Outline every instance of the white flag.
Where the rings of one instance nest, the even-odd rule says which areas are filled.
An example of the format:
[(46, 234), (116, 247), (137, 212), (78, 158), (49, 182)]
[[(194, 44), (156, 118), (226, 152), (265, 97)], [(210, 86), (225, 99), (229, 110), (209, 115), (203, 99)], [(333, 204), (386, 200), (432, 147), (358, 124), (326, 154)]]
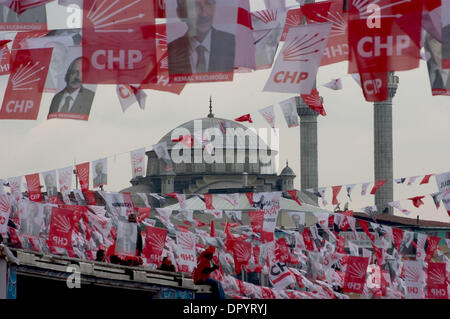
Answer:
[(349, 198), (351, 202), (351, 194), (353, 190), (356, 185), (357, 184), (348, 184), (350, 185), (346, 185), (347, 195)]
[(403, 269), (406, 288), (406, 299), (419, 299), (423, 298), (423, 264), (421, 260), (403, 260)]
[(338, 79), (333, 79), (329, 82), (322, 85), (333, 90), (341, 90), (343, 89), (343, 85), (341, 79), (337, 78)]
[(7, 232), (9, 216), (11, 211), (11, 198), (9, 195), (3, 194), (1, 195), (0, 196), (0, 235), (5, 235)]
[(176, 232), (176, 240), (179, 251), (179, 255), (177, 259), (178, 269), (181, 272), (192, 273), (196, 265), (196, 249), (195, 251), (196, 243), (196, 237), (194, 233), (188, 232)]
[(73, 166), (69, 166), (64, 168), (58, 169), (58, 177), (59, 189), (62, 195), (64, 203), (66, 204), (70, 204), (69, 195), (71, 191), (72, 184)]
[(366, 195), (366, 194), (368, 187), (371, 183), (369, 182), (365, 183), (363, 183), (362, 186), (361, 194), (362, 196)]
[(297, 27), (291, 27), (288, 32), (284, 45), (273, 67), (271, 75), (264, 88), (264, 91), (288, 93), (301, 94), (310, 94), (314, 86), (318, 69), (323, 55), (323, 51), (326, 46), (332, 23), (314, 24), (304, 25)]
[(286, 121), (287, 125), (289, 128), (299, 126), (299, 123), (297, 110), (296, 105), (296, 101), (295, 97), (292, 97), (279, 103), (284, 116)]
[(409, 186), (413, 184), (419, 176), (412, 176), (414, 177), (409, 177), (407, 185)]
[(273, 105), (259, 110), (259, 112), (273, 129), (275, 128), (275, 116), (274, 109)]
[(11, 193), (16, 201), (17, 201), (21, 198), (22, 198), (21, 188), (21, 184), (22, 176), (20, 176), (16, 177), (8, 178), (8, 183), (11, 189)]
[(390, 202), (387, 204), (395, 208), (406, 215), (409, 215), (411, 212), (408, 210), (401, 207), (403, 206), (401, 206), (399, 201), (393, 201), (395, 202)]
[(450, 172), (446, 172), (446, 173), (436, 175), (436, 180), (439, 191), (441, 193), (440, 197), (442, 201), (443, 202), (449, 216), (450, 216)]
[(145, 105), (147, 94), (141, 89), (129, 85), (121, 84), (116, 85), (116, 92), (120, 102), (123, 113), (133, 104), (138, 103), (139, 107), (143, 110), (145, 109)]
[(328, 204), (327, 200), (325, 198), (325, 194), (327, 187), (320, 187), (322, 188), (318, 188), (318, 194), (319, 192), (321, 199), (322, 197), (322, 202), (323, 206), (327, 206)]
[(144, 176), (145, 168), (145, 148), (141, 148), (130, 152), (131, 164), (132, 174), (132, 178), (135, 178), (139, 176)]
[[(256, 68), (255, 61), (255, 46), (253, 42), (253, 35), (251, 23), (250, 8), (249, 0), (239, 0), (239, 15), (238, 22), (236, 28), (235, 40), (236, 44), (235, 60), (234, 61), (235, 67), (239, 68), (254, 69)], [(243, 21), (240, 21), (241, 16)]]
[(157, 156), (161, 161), (165, 167), (165, 170), (172, 170), (173, 168), (173, 164), (167, 148), (167, 144), (165, 141), (157, 144), (153, 145), (153, 149), (155, 152)]
[(52, 170), (41, 173), (43, 178), (46, 189), (47, 195), (49, 197), (53, 197), (58, 195), (57, 185), (56, 170)]

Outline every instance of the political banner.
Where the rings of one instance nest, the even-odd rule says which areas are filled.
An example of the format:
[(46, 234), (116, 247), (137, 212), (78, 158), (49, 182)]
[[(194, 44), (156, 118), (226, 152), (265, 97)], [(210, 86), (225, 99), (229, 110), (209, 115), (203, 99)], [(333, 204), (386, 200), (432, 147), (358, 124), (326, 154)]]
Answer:
[(28, 197), (30, 201), (38, 202), (42, 202), (42, 197), (40, 181), (39, 173), (34, 173), (36, 174), (30, 174), (25, 176), (26, 181), (27, 185)]
[(54, 0), (2, 0), (0, 3), (0, 31), (20, 31), (43, 30), (47, 30), (47, 20), (46, 9), (44, 4)]
[(83, 64), (83, 83), (94, 84), (124, 84), (143, 83), (156, 66), (156, 50), (154, 38), (154, 30), (150, 26), (155, 24), (153, 1), (129, 0), (117, 1), (109, 0), (101, 2), (94, 0), (84, 0), (83, 9), (83, 57), (87, 62)]
[(290, 28), (285, 42), (279, 55), (274, 65), (270, 76), (264, 88), (264, 91), (299, 94), (310, 94), (314, 86), (317, 73), (332, 25), (331, 23), (320, 23)]
[(366, 281), (366, 275), (367, 269), (369, 262), (369, 258), (365, 257), (353, 256), (349, 256), (348, 259), (344, 283), (343, 292), (362, 294)]
[(199, 82), (232, 81), (233, 77), (236, 43), (237, 9), (238, 5), (237, 1), (220, 0), (204, 2), (196, 0), (185, 0), (181, 1), (171, 0), (166, 0), (168, 67), (170, 82), (176, 83)]
[(450, 172), (440, 174), (436, 174), (436, 181), (440, 195), (442, 201), (449, 216), (450, 216)]
[(196, 239), (194, 234), (190, 232), (184, 232), (176, 231), (176, 240), (179, 251), (179, 254), (177, 260), (178, 272), (192, 273), (197, 263), (195, 247), (196, 245)]
[(344, 12), (344, 0), (335, 0), (333, 1), (327, 1), (305, 4), (301, 9), (309, 24), (310, 23), (321, 23), (328, 22), (333, 24), (327, 44), (321, 61), (321, 65), (328, 65), (330, 64), (348, 60), (349, 53), (348, 40), (348, 14), (346, 10)]
[(89, 189), (89, 162), (84, 162), (86, 163), (78, 164), (76, 166), (76, 170), (80, 185), (82, 191), (85, 191)]
[(0, 112), (0, 119), (32, 120), (36, 120), (39, 112), (42, 94), (48, 71), (52, 49), (34, 49), (32, 50), (19, 50), (15, 55), (11, 67), (11, 75), (10, 73), (8, 84), (3, 100), (2, 108)]
[(52, 207), (50, 225), (49, 234), (47, 243), (52, 252), (57, 251), (55, 248), (61, 248), (66, 250), (71, 257), (75, 257), (73, 252), (72, 241), (72, 233), (75, 226), (75, 222), (79, 219), (75, 211), (68, 209), (60, 208), (56, 207)]
[(93, 187), (96, 188), (105, 185), (107, 185), (107, 158), (103, 158), (92, 162), (92, 170), (94, 174), (93, 177)]
[(144, 176), (145, 168), (145, 148), (141, 148), (130, 152), (131, 161), (132, 177), (133, 179), (139, 176)]
[(427, 270), (427, 291), (429, 299), (448, 299), (448, 284), (446, 268), (446, 263), (437, 263), (429, 262)]
[(119, 221), (117, 229), (117, 235), (115, 245), (115, 253), (120, 255), (129, 256), (136, 256), (137, 238), (138, 235), (137, 230), (137, 224), (126, 221)]
[(146, 226), (146, 230), (145, 245), (143, 251), (143, 255), (147, 258), (147, 262), (154, 264), (158, 266), (162, 263), (162, 255), (165, 245), (166, 240), (167, 230), (155, 227)]

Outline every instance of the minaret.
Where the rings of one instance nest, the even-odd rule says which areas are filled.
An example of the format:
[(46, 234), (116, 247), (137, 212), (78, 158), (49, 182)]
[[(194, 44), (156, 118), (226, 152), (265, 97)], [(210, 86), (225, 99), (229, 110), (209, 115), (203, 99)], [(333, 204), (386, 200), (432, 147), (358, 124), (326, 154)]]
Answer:
[[(318, 154), (317, 121), (318, 113), (312, 110), (303, 100), (300, 96), (296, 97), (297, 112), (300, 117), (300, 189), (303, 191), (310, 188), (318, 189)], [(318, 198), (314, 197), (316, 204)]]
[(374, 173), (375, 181), (386, 180), (388, 181), (380, 187), (375, 194), (375, 204), (379, 213), (385, 212), (383, 213), (393, 214), (393, 210), (387, 203), (393, 201), (393, 158), (392, 115), (392, 100), (396, 93), (399, 81), (398, 76), (395, 76), (393, 72), (388, 73), (388, 99), (384, 101), (374, 103)]

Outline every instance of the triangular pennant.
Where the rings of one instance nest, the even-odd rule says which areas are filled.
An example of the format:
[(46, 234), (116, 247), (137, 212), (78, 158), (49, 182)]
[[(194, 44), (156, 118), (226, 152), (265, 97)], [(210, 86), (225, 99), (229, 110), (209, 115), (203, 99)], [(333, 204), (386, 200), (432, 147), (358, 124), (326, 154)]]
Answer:
[(370, 194), (374, 195), (379, 188), (385, 183), (388, 181), (386, 180), (380, 180), (382, 181), (377, 181), (373, 187), (370, 193)]

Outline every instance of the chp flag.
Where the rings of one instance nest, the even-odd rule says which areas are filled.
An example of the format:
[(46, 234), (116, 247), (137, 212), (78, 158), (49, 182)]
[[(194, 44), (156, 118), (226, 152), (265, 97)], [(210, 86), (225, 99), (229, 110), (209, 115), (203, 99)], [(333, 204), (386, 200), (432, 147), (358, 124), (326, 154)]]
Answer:
[(160, 228), (148, 226), (146, 228), (145, 245), (143, 250), (143, 254), (147, 259), (148, 263), (156, 264), (158, 266), (162, 263), (162, 254), (165, 246), (167, 231), (168, 230)]
[(429, 262), (427, 270), (427, 293), (429, 299), (448, 299), (448, 283), (446, 269), (446, 263), (437, 263)]
[(347, 32), (348, 28), (348, 14), (346, 10), (344, 12), (344, 0), (335, 0), (331, 1), (325, 1), (314, 3), (305, 4), (301, 9), (308, 23), (320, 23), (329, 22), (333, 24), (321, 63), (321, 65), (327, 65), (348, 60), (349, 51), (348, 42), (348, 36)]
[(422, 0), (350, 0), (349, 5), (349, 26), (348, 37), (350, 53), (349, 73), (354, 73), (358, 70), (360, 74), (365, 73), (396, 71), (401, 71), (413, 69), (419, 67), (422, 18)]
[(8, 226), (8, 222), (11, 210), (11, 200), (10, 196), (5, 194), (1, 194), (0, 197), (0, 235), (5, 235), (7, 232)]
[(145, 167), (145, 148), (141, 148), (130, 152), (131, 162), (132, 174), (132, 178), (135, 178), (139, 176), (143, 176), (144, 175)]
[(120, 84), (143, 83), (148, 76), (156, 66), (156, 51), (154, 37), (154, 31), (151, 27), (155, 23), (153, 1), (137, 0), (124, 0), (120, 1), (108, 0), (103, 1), (91, 0), (84, 0), (83, 7), (83, 57), (90, 63), (83, 63), (83, 83), (94, 84)]
[(42, 94), (47, 77), (52, 51), (51, 47), (46, 49), (18, 50), (11, 65), (11, 71), (0, 114), (0, 119), (32, 120), (36, 120), (38, 116)]
[(40, 181), (39, 173), (35, 173), (35, 174), (26, 175), (25, 177), (27, 185), (28, 196), (30, 201), (38, 202), (42, 202), (42, 197)]
[(281, 51), (276, 60), (270, 76), (264, 88), (264, 91), (299, 94), (309, 94), (314, 86), (317, 72), (323, 55), (323, 51), (327, 43), (332, 25), (331, 23), (321, 23), (290, 28), (285, 42)]
[(51, 251), (55, 251), (55, 248), (62, 248), (66, 250), (71, 257), (75, 257), (73, 250), (72, 243), (72, 233), (77, 219), (76, 212), (72, 210), (68, 209), (60, 208), (56, 207), (52, 207), (52, 210), (50, 223), (50, 227), (48, 239), (48, 245)]
[(367, 269), (369, 262), (369, 257), (349, 256), (347, 266), (345, 277), (343, 290), (344, 292), (361, 294), (363, 292), (364, 286), (366, 282), (366, 275)]
[(196, 249), (195, 251), (196, 243), (196, 239), (195, 234), (187, 231), (176, 231), (176, 240), (179, 251), (178, 250), (179, 254), (177, 260), (178, 271), (188, 273), (192, 273), (192, 272), (196, 266), (197, 261), (196, 258)]

